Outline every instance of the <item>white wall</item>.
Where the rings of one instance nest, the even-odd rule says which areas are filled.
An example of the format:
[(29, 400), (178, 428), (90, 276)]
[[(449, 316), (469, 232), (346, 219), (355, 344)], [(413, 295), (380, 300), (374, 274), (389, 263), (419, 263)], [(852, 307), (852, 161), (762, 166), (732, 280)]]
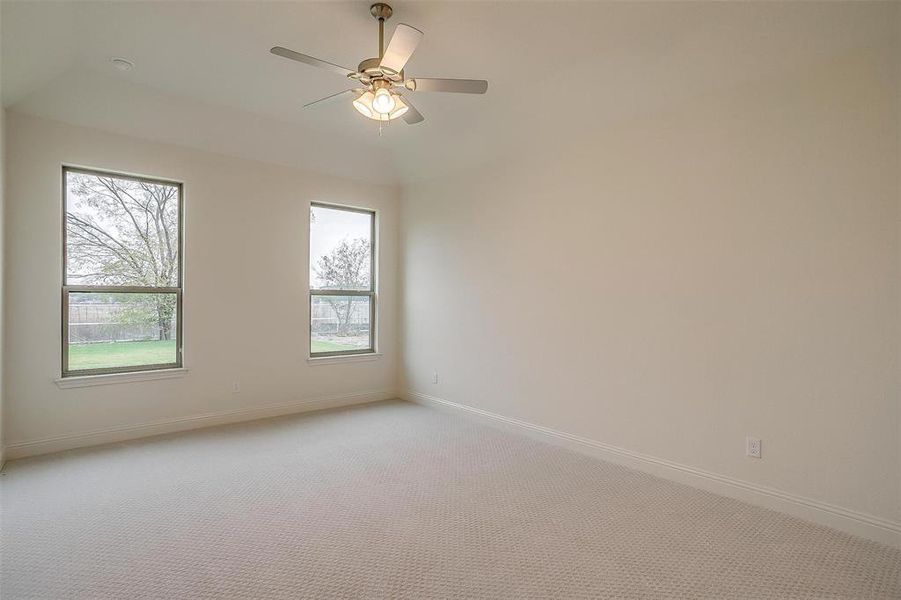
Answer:
[[(171, 429), (167, 427), (130, 429), (139, 425), (233, 411), (235, 419), (269, 415), (265, 407), (338, 396), (359, 400), (391, 396), (396, 384), (396, 244), (397, 192), (395, 188), (372, 186), (250, 161), (179, 148), (8, 113), (7, 192), (6, 357), (6, 445), (11, 456), (100, 441), (109, 436), (80, 436), (91, 431), (115, 429), (124, 438)], [(72, 164), (184, 181), (185, 201), (185, 274), (184, 319), (185, 363), (190, 371), (184, 378), (64, 390), (54, 383), (60, 372), (61, 164)], [(308, 208), (310, 200), (367, 207), (379, 210), (380, 360), (338, 365), (308, 366), (308, 298), (307, 294)], [(210, 423), (210, 419), (181, 421), (178, 427)], [(240, 381), (241, 393), (232, 394), (232, 382)]]
[[(803, 70), (704, 98), (610, 128), (595, 131), (587, 114), (584, 137), (567, 142), (536, 138), (529, 157), (500, 161), (492, 167), (419, 183), (404, 189), (401, 214), (403, 381), (409, 391), (472, 407), (876, 517), (901, 528), (899, 429), (899, 178), (898, 39), (881, 41)], [(744, 457), (745, 435), (763, 438), (763, 460)]]

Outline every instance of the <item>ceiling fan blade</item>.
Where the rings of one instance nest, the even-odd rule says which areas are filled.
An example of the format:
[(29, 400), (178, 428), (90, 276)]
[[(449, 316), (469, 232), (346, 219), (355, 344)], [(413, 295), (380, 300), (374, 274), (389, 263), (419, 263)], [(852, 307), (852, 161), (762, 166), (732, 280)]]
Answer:
[(306, 104), (302, 108), (316, 108), (327, 105), (333, 104), (339, 101), (343, 101), (348, 100), (363, 93), (365, 90), (357, 88), (359, 89), (351, 89), (342, 91)]
[(407, 124), (411, 125), (419, 123), (423, 121), (424, 117), (409, 101), (405, 96), (404, 103), (407, 105), (408, 109), (401, 117)]
[(344, 67), (306, 55), (294, 51), (277, 45), (269, 50), (272, 54), (320, 68), (332, 71), (345, 76), (356, 72), (355, 71)]
[(408, 25), (402, 23), (397, 25), (393, 35), (380, 61), (380, 67), (386, 68), (394, 73), (398, 73), (402, 70), (414, 51), (419, 42), (423, 36), (422, 32)]
[(484, 80), (460, 79), (424, 78), (416, 78), (407, 81), (405, 85), (409, 89), (413, 91), (482, 94), (486, 93), (488, 86), (488, 81)]

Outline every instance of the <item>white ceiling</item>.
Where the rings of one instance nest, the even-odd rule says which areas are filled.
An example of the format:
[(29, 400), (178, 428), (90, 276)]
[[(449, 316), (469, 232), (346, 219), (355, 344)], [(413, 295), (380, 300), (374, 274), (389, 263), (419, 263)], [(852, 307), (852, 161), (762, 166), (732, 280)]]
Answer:
[[(281, 45), (349, 67), (377, 53), (377, 25), (368, 13), (369, 2), (34, 2), (2, 0), (2, 102), (20, 112), (182, 145), (385, 183), (399, 183), (490, 163), (498, 157), (599, 132), (617, 121), (691, 100), (697, 96), (794, 69), (893, 34), (897, 5), (868, 3), (643, 3), (397, 2), (387, 30), (404, 21), (426, 32), (407, 68), (408, 76), (485, 78), (491, 82), (487, 96), (414, 93), (414, 101), (427, 120), (421, 125), (392, 124), (380, 139), (376, 124), (357, 115), (349, 105), (302, 111), (302, 104), (349, 87), (340, 76), (269, 55), (270, 46)], [(118, 72), (108, 61), (115, 56), (126, 57), (137, 65), (132, 72)]]

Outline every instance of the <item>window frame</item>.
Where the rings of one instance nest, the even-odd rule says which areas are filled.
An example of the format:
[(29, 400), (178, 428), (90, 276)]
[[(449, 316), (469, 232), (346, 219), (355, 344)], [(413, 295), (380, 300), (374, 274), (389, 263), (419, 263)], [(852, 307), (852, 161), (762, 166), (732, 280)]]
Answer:
[[(61, 378), (170, 370), (183, 368), (183, 312), (184, 230), (184, 187), (183, 182), (173, 180), (63, 164), (61, 177), (62, 189), (62, 274), (61, 299)], [(125, 286), (69, 285), (67, 279), (68, 275), (67, 234), (68, 172), (107, 177), (176, 187), (178, 191), (178, 268), (177, 287)], [(168, 363), (89, 369), (69, 370), (69, 293), (152, 293), (176, 295), (176, 362)]]
[[(308, 217), (307, 271), (308, 279), (308, 338), (307, 345), (308, 355), (310, 359), (365, 355), (373, 355), (377, 353), (377, 260), (377, 226), (378, 212), (373, 209), (320, 202), (311, 202)], [(370, 217), (370, 284), (368, 290), (317, 290), (313, 288), (309, 274), (313, 267), (312, 262), (313, 258), (310, 249), (312, 241), (312, 222), (309, 216), (313, 207), (365, 214)], [(357, 296), (369, 298), (369, 348), (354, 350), (344, 350), (324, 352), (312, 352), (311, 348), (312, 340), (312, 309), (314, 296)]]

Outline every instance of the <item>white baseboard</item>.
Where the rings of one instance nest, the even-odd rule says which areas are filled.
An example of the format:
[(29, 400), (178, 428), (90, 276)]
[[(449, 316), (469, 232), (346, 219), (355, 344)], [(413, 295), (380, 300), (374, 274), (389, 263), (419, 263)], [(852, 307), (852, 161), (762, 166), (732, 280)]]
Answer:
[(488, 424), (512, 430), (606, 460), (655, 475), (787, 514), (892, 546), (901, 547), (901, 523), (892, 521), (820, 501), (669, 461), (505, 416), (413, 391), (403, 391), (400, 396), (405, 400), (472, 416)]
[(124, 441), (157, 435), (297, 413), (379, 401), (397, 398), (396, 390), (377, 390), (350, 394), (318, 397), (280, 404), (229, 410), (145, 423), (105, 428), (91, 431), (10, 443), (4, 447), (3, 458), (10, 460), (90, 446)]

